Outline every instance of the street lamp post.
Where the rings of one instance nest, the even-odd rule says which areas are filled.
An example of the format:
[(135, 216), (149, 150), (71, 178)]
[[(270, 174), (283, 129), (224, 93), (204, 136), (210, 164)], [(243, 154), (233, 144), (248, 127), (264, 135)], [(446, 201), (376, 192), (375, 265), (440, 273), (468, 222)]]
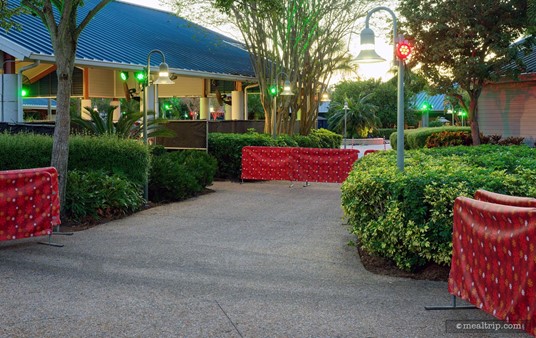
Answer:
[[(404, 37), (397, 37), (397, 18), (393, 11), (387, 7), (380, 6), (373, 9), (368, 12), (366, 17), (365, 28), (361, 33), (361, 51), (356, 60), (357, 61), (363, 63), (381, 62), (385, 60), (378, 55), (375, 50), (374, 33), (369, 27), (369, 20), (372, 14), (383, 9), (392, 15), (393, 21), (393, 49), (394, 63), (397, 58), (396, 53), (396, 47), (397, 41), (402, 41)], [(397, 102), (397, 166), (400, 172), (404, 171), (404, 61), (399, 56), (397, 61), (398, 71)]]
[[(153, 53), (157, 53), (161, 55), (162, 61), (159, 66), (159, 75), (157, 79), (151, 83), (154, 85), (165, 84), (175, 84), (169, 77), (169, 68), (165, 60), (165, 56), (162, 51), (156, 49), (150, 51), (147, 58), (147, 70), (144, 87), (145, 94), (144, 97), (143, 125), (143, 130), (144, 144), (147, 145), (148, 143), (147, 119), (148, 103), (149, 96), (148, 92), (148, 88), (150, 84), (150, 77), (151, 69), (150, 58)], [(148, 180), (146, 180), (144, 187), (144, 197), (147, 202), (148, 200)], [(156, 95), (158, 93), (155, 91)]]
[(347, 128), (347, 114), (349, 107), (348, 108), (348, 103), (345, 99), (343, 110), (344, 108), (344, 121), (343, 140), (343, 146), (345, 150), (347, 146), (346, 144)]
[(273, 102), (273, 111), (272, 115), (273, 123), (273, 129), (272, 133), (274, 139), (277, 138), (277, 101), (279, 81), (279, 76), (284, 74), (286, 79), (284, 85), (283, 90), (280, 95), (283, 96), (290, 96), (294, 95), (290, 84), (290, 79), (289, 81), (288, 76), (285, 72), (281, 72), (276, 75), (275, 84), (276, 92), (274, 93)]

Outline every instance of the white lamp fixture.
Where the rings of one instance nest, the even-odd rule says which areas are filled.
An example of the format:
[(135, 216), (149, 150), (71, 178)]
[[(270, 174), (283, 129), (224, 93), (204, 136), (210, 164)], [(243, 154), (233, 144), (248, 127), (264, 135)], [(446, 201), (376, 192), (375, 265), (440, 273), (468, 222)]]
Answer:
[(402, 41), (404, 37), (397, 37), (397, 19), (393, 11), (386, 7), (376, 7), (367, 13), (365, 24), (365, 28), (361, 33), (361, 51), (356, 60), (357, 62), (364, 63), (369, 63), (386, 61), (376, 53), (375, 48), (374, 33), (369, 27), (369, 20), (372, 14), (380, 10), (384, 10), (390, 13), (393, 19), (393, 61), (398, 67), (397, 105), (397, 166), (400, 172), (404, 172), (404, 82), (404, 60), (398, 57), (396, 51), (396, 45), (398, 41)]

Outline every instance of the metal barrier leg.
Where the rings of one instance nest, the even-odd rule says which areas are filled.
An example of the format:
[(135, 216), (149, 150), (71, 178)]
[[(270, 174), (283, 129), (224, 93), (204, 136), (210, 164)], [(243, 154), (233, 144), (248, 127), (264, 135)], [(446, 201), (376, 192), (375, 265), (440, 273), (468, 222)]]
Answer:
[(57, 225), (52, 233), (54, 235), (58, 235), (69, 236), (74, 235), (74, 232), (60, 232), (60, 227), (58, 224), (58, 227)]
[(51, 238), (52, 234), (49, 234), (48, 236), (48, 240), (47, 242), (43, 242), (41, 241), (37, 243), (40, 244), (56, 247), (64, 247), (64, 245), (62, 244), (55, 243), (51, 242)]
[(477, 309), (477, 307), (473, 305), (462, 305), (460, 306), (456, 304), (456, 296), (452, 295), (452, 305), (448, 306), (425, 306), (426, 311), (427, 310), (450, 310), (469, 309)]

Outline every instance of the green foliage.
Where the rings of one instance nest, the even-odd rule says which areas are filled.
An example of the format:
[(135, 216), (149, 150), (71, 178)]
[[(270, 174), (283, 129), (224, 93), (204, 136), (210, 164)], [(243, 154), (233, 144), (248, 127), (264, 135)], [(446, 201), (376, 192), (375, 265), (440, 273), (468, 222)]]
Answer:
[[(432, 87), (438, 92), (456, 97), (462, 107), (468, 114), (469, 121), (477, 120), (477, 102), (485, 82), (497, 80), (504, 76), (517, 77), (525, 68), (523, 64), (522, 57), (527, 50), (531, 48), (534, 42), (534, 35), (518, 43), (513, 44), (521, 36), (525, 35), (529, 26), (526, 0), (514, 0), (506, 2), (491, 0), (483, 0), (474, 2), (463, 0), (442, 1), (428, 0), (406, 0), (400, 2), (399, 11), (403, 20), (400, 25), (405, 28), (407, 35), (412, 37), (414, 46), (412, 63), (421, 65), (419, 72), (428, 79)], [(467, 107), (459, 90), (466, 91), (471, 102)], [(478, 139), (478, 129), (475, 124), (473, 139)]]
[(90, 219), (95, 220), (105, 217), (110, 217), (126, 215), (136, 211), (140, 209), (144, 201), (141, 194), (141, 191), (137, 185), (124, 178), (114, 175), (109, 175), (101, 171), (91, 171), (87, 172), (76, 170), (68, 172), (68, 181), (65, 204), (65, 210), (67, 217), (71, 218), (78, 221)]
[[(140, 141), (120, 139), (114, 136), (91, 137), (87, 136), (71, 136), (69, 148), (69, 170), (77, 169), (83, 171), (101, 170), (108, 174), (120, 175), (141, 186), (147, 177), (149, 162), (149, 154), (147, 149)], [(46, 167), (50, 165), (50, 161), (52, 150), (52, 137), (43, 135), (25, 134), (17, 134), (11, 135), (3, 132), (0, 136), (0, 170)]]
[(188, 150), (168, 153), (154, 157), (151, 168), (149, 186), (149, 196), (150, 200), (155, 202), (170, 201), (178, 201), (195, 195), (200, 192), (208, 185), (212, 183), (216, 169), (217, 164), (215, 159), (204, 152)]
[(276, 144), (272, 137), (266, 134), (252, 133), (243, 134), (221, 133), (209, 133), (209, 153), (217, 159), (218, 165), (218, 169), (216, 173), (216, 177), (228, 179), (239, 179), (241, 175), (241, 154), (243, 146), (275, 146)]
[[(328, 124), (330, 129), (347, 135), (348, 138), (355, 137), (367, 137), (370, 130), (372, 130), (379, 125), (379, 120), (376, 115), (379, 107), (371, 103), (372, 94), (370, 93), (360, 92), (358, 96), (345, 99), (348, 104), (348, 109), (344, 110), (344, 103), (331, 101), (330, 110), (331, 113), (328, 118)], [(345, 122), (346, 124), (346, 133), (344, 132)]]
[[(397, 86), (396, 81), (383, 82), (371, 79), (364, 81), (344, 81), (337, 84), (332, 95), (332, 105), (343, 107), (345, 98), (349, 98), (356, 101), (359, 95), (370, 95), (368, 102), (377, 107), (376, 115), (378, 119), (378, 127), (387, 128), (393, 128), (397, 123)], [(405, 103), (405, 122), (409, 125), (415, 125), (417, 122), (417, 117), (414, 111), (410, 109), (410, 99), (416, 91), (420, 91), (423, 85), (411, 86), (406, 82), (406, 90), (404, 91)], [(407, 72), (406, 81), (408, 83), (410, 78)], [(330, 113), (334, 114), (334, 109), (330, 107)], [(413, 90), (408, 89), (415, 87)]]
[(391, 135), (391, 134), (396, 133), (397, 129), (395, 128), (379, 128), (381, 129), (377, 129), (373, 130), (370, 136), (374, 138), (380, 138), (389, 139)]
[[(470, 127), (459, 127), (448, 126), (444, 127), (421, 128), (404, 130), (404, 149), (416, 149), (425, 148), (427, 140), (429, 136), (435, 133), (440, 133), (444, 131), (449, 131), (453, 132), (462, 131), (470, 131)], [(396, 132), (390, 135), (390, 143), (392, 148), (396, 150), (397, 144), (397, 136)]]
[(456, 146), (460, 145), (469, 146), (472, 144), (472, 140), (470, 132), (464, 131), (442, 131), (444, 132), (434, 133), (429, 136), (426, 141), (426, 148), (440, 147), (451, 146)]
[(405, 171), (402, 175), (396, 168), (396, 152), (381, 152), (358, 161), (342, 187), (342, 205), (353, 233), (358, 237), (361, 245), (367, 250), (391, 259), (402, 269), (414, 270), (430, 262), (446, 265), (450, 263), (451, 252), (452, 212), (454, 199), (458, 196), (473, 196), (476, 190), (483, 189), (505, 194), (536, 197), (536, 150), (525, 146), (506, 147), (487, 145), (475, 147), (453, 147), (411, 150), (406, 152)]
[(217, 159), (218, 165), (218, 169), (216, 173), (216, 177), (236, 180), (240, 179), (241, 173), (241, 162), (242, 148), (245, 146), (282, 146), (316, 148), (340, 148), (342, 141), (342, 136), (325, 129), (313, 130), (308, 136), (298, 135), (280, 135), (275, 141), (270, 135), (253, 132), (249, 132), (245, 134), (219, 133), (209, 133), (209, 153)]
[[(89, 114), (90, 120), (84, 119), (75, 112), (71, 111), (71, 121), (74, 125), (78, 126), (87, 132), (92, 135), (116, 135), (122, 138), (133, 138), (140, 139), (143, 135), (143, 113), (138, 111), (126, 111), (122, 112), (117, 122), (113, 122), (113, 113), (116, 107), (109, 104), (102, 103), (99, 105), (101, 110), (95, 110), (90, 107), (85, 107), (86, 114)], [(147, 137), (172, 137), (176, 136), (173, 131), (164, 127), (168, 120), (156, 118), (154, 111), (148, 111), (147, 118)]]

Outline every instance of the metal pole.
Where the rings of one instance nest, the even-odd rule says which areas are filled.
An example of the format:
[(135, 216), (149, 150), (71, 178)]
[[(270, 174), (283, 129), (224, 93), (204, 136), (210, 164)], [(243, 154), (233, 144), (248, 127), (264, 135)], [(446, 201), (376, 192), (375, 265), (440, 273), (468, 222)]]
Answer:
[(277, 95), (274, 95), (273, 102), (273, 111), (272, 115), (273, 123), (273, 132), (272, 130), (273, 138), (275, 139), (277, 138), (277, 134), (276, 130), (277, 126), (276, 115), (277, 110), (276, 106), (277, 102)]
[(398, 60), (398, 75), (397, 98), (398, 103), (397, 106), (397, 166), (400, 172), (404, 172), (404, 64), (403, 60)]
[(344, 148), (345, 150), (347, 146), (346, 146), (347, 128), (347, 116), (348, 106), (346, 102), (345, 101), (344, 112), (345, 110), (344, 119), (344, 123), (343, 138), (343, 142)]

